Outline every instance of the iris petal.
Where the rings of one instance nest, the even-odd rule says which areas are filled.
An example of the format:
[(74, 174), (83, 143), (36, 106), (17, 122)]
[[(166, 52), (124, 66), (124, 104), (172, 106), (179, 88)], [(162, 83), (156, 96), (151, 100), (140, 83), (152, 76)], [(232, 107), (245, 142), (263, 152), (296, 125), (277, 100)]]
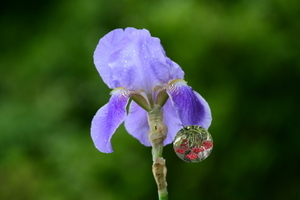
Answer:
[(164, 122), (167, 127), (168, 127), (168, 131), (166, 139), (164, 141), (164, 145), (166, 145), (172, 143), (178, 131), (182, 128), (182, 124), (181, 121), (178, 116), (170, 100), (168, 100), (163, 107)]
[(124, 33), (122, 29), (115, 29), (107, 34), (102, 38), (100, 40), (97, 46), (93, 56), (94, 60), (94, 63), (99, 73), (103, 80), (108, 86), (108, 87), (112, 89), (114, 88), (121, 87), (121, 85), (119, 81), (113, 80), (113, 69), (108, 65), (108, 61), (111, 54), (120, 44), (123, 37)]
[(109, 153), (113, 152), (112, 146), (110, 141), (112, 136), (121, 123), (123, 122), (126, 116), (126, 106), (130, 96), (126, 96), (123, 89), (115, 89), (112, 93), (112, 95), (108, 103), (99, 109), (94, 117), (92, 121), (91, 130), (91, 134), (93, 141), (95, 145), (98, 150), (105, 153)]
[(202, 96), (196, 92), (192, 90), (191, 86), (188, 86), (184, 80), (178, 80), (173, 83), (167, 89), (167, 93), (168, 93), (173, 106), (177, 112), (178, 115), (182, 122), (183, 126), (193, 125), (197, 125), (201, 126), (206, 129), (210, 126), (212, 118), (210, 108), (208, 104)]
[(148, 136), (150, 128), (149, 127), (148, 123), (147, 112), (136, 103), (133, 100), (130, 104), (129, 109), (129, 111), (125, 121), (125, 127), (129, 134), (130, 134), (137, 139), (144, 145), (147, 146), (151, 146)]
[(167, 57), (159, 39), (150, 35), (149, 31), (144, 29), (140, 30), (132, 28), (126, 28), (125, 30), (119, 29), (112, 31), (106, 35), (100, 40), (94, 53), (94, 62), (99, 73), (105, 83), (111, 88), (124, 87), (129, 90), (134, 90), (143, 89), (147, 94), (151, 94), (153, 86), (166, 84), (173, 79), (183, 79), (184, 73), (178, 64), (172, 61)]

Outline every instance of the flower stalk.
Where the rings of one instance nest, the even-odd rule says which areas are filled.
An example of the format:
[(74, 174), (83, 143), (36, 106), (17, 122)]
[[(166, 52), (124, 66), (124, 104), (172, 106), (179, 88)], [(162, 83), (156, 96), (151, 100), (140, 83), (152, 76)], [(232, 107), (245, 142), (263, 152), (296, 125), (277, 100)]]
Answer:
[(167, 200), (168, 198), (166, 175), (167, 171), (165, 159), (162, 157), (163, 147), (163, 142), (167, 135), (168, 130), (166, 125), (164, 124), (163, 119), (163, 113), (160, 105), (154, 105), (153, 109), (148, 112), (148, 120), (150, 128), (149, 135), (149, 139), (152, 146), (152, 156), (153, 160), (152, 171), (158, 188), (158, 192), (159, 200)]
[(103, 153), (113, 153), (111, 139), (116, 130), (123, 122), (128, 133), (137, 139), (145, 146), (152, 146), (152, 152), (153, 164), (152, 169), (155, 180), (157, 184), (159, 200), (168, 200), (166, 176), (167, 171), (165, 159), (162, 156), (163, 146), (172, 143), (177, 133), (183, 126), (194, 125), (200, 126), (206, 129), (210, 126), (211, 120), (211, 112), (208, 104), (202, 96), (191, 88), (184, 79), (184, 72), (179, 65), (167, 57), (159, 38), (152, 37), (148, 30), (144, 29), (140, 30), (130, 27), (125, 29), (116, 29), (110, 32), (100, 39), (93, 56), (96, 68), (104, 82), (109, 88), (113, 89), (108, 103), (101, 107), (94, 116), (91, 125), (91, 136), (96, 148)]

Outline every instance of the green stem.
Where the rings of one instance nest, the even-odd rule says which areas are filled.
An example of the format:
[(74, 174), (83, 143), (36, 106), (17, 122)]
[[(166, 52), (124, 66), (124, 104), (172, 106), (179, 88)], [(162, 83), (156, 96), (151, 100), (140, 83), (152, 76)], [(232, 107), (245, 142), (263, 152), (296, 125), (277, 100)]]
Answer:
[(163, 148), (163, 142), (166, 137), (167, 133), (167, 126), (164, 124), (163, 119), (163, 115), (162, 111), (161, 106), (157, 105), (154, 105), (153, 109), (151, 109), (148, 113), (148, 119), (150, 128), (149, 137), (152, 147), (152, 156), (153, 160), (152, 171), (158, 188), (158, 192), (159, 200), (167, 200), (168, 198), (167, 186), (166, 177), (167, 169), (165, 164), (165, 160), (162, 156)]

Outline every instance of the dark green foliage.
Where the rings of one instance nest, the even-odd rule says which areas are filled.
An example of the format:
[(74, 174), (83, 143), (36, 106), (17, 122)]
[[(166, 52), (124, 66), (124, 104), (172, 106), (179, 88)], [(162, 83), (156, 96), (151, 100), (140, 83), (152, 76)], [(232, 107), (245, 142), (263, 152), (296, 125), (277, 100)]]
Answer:
[(300, 195), (299, 168), (300, 140), (299, 133), (300, 39), (300, 5), (298, 1), (287, 0), (219, 1), (174, 0), (154, 1), (117, 0), (105, 1), (94, 0), (76, 1), (11, 1), (1, 6), (0, 19), (0, 186), (0, 199), (19, 200), (74, 200), (99, 199), (112, 200), (135, 199), (157, 199), (156, 187), (151, 170), (151, 156), (150, 149), (141, 145), (120, 127), (113, 138), (114, 153), (108, 155), (98, 152), (93, 145), (89, 132), (91, 119), (98, 109), (108, 101), (110, 91), (100, 78), (93, 64), (92, 56), (99, 39), (112, 29), (129, 27), (146, 28), (155, 36), (160, 38), (168, 56), (180, 65), (186, 73), (185, 77), (189, 84), (209, 102), (213, 113), (213, 123), (209, 130), (214, 139), (214, 148), (210, 156), (200, 164), (189, 164), (182, 161), (176, 156), (171, 145), (165, 146), (164, 155), (167, 161), (168, 172), (167, 176), (170, 199), (203, 199), (207, 200), (224, 199), (236, 200), (259, 199), (297, 199)]

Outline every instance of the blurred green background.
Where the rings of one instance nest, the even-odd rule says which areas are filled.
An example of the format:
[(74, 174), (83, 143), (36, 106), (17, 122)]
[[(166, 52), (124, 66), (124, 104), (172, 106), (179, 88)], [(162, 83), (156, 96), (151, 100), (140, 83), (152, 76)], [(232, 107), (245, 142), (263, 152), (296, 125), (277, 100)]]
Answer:
[(96, 111), (108, 101), (110, 91), (100, 78), (93, 64), (93, 52), (100, 38), (113, 29), (118, 28), (132, 27), (149, 29), (152, 35), (160, 38), (168, 56), (182, 67), (186, 74), (184, 79), (210, 103), (213, 116), (213, 123), (209, 130), (214, 137), (214, 149), (210, 157), (200, 164), (188, 164), (176, 157), (171, 144), (165, 147), (164, 156), (167, 161), (169, 198), (173, 200), (192, 199), (216, 200), (223, 199), (237, 200), (264, 199), (298, 199), (300, 195), (299, 152), (300, 139), (298, 135), (300, 106), (299, 99), (300, 73), (300, 2), (293, 0), (212, 0), (208, 1), (184, 0), (157, 0), (149, 1), (127, 0), (69, 0), (63, 1), (11, 0), (1, 4), (0, 13), (0, 168), (0, 200), (77, 200), (95, 199), (112, 200), (135, 199), (157, 199), (156, 187), (151, 170), (151, 149), (144, 146), (125, 132), (123, 124), (113, 137), (114, 154), (103, 154), (96, 150), (90, 137), (90, 122)]

